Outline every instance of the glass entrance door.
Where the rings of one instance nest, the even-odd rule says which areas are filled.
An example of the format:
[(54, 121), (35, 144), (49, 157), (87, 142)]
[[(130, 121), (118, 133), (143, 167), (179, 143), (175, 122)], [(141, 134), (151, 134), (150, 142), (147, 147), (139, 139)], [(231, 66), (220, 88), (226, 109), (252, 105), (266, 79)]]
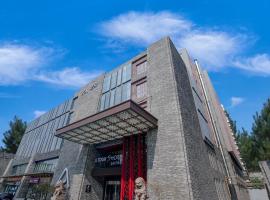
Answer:
[(104, 200), (120, 200), (120, 188), (121, 190), (120, 183), (120, 179), (118, 180), (107, 180), (105, 181), (104, 194)]

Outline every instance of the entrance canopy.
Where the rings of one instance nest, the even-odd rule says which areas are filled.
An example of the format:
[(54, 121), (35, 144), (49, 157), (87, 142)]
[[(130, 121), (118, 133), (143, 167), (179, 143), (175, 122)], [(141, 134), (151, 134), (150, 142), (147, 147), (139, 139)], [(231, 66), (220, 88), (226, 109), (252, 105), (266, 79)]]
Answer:
[(63, 138), (77, 143), (84, 144), (94, 144), (108, 141), (117, 139), (134, 134), (137, 134), (141, 132), (146, 132), (151, 129), (157, 127), (157, 119), (134, 102), (129, 100), (122, 103), (98, 113), (90, 116), (83, 119), (70, 124), (57, 130), (55, 136)]

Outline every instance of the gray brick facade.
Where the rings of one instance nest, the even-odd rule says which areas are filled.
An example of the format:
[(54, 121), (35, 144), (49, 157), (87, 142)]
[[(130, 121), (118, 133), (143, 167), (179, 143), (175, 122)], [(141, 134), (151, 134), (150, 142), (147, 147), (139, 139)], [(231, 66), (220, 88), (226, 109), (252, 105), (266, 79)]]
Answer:
[[(151, 114), (158, 119), (158, 127), (146, 133), (146, 159), (147, 193), (150, 200), (220, 200), (231, 199), (227, 180), (227, 176), (222, 153), (211, 125), (210, 115), (207, 109), (205, 97), (202, 93), (202, 88), (198, 82), (198, 75), (194, 75), (195, 66), (185, 50), (179, 53), (169, 38), (166, 37), (149, 46), (145, 51), (123, 64), (120, 68), (124, 66), (131, 67), (131, 78), (120, 84), (119, 88), (130, 87), (130, 99), (147, 110)], [(95, 159), (98, 154), (97, 144), (80, 144), (64, 139), (59, 148), (49, 152), (50, 146), (46, 145), (45, 151), (32, 153), (30, 157), (17, 155), (9, 170), (18, 165), (27, 164), (26, 172), (32, 172), (37, 161), (46, 160), (57, 157), (58, 161), (50, 184), (55, 185), (64, 169), (68, 169), (70, 185), (67, 189), (67, 199), (74, 200), (102, 200), (104, 193), (104, 180), (108, 177), (98, 176), (93, 176), (93, 170), (95, 166)], [(53, 120), (59, 117), (69, 126), (99, 112), (101, 106), (102, 98), (105, 94), (103, 88), (106, 83), (106, 74), (98, 77), (92, 81), (75, 94), (69, 102), (69, 109), (59, 115), (55, 114)], [(138, 84), (147, 83), (147, 95), (143, 98), (138, 98)], [(147, 70), (141, 74), (136, 74), (137, 67), (141, 62), (147, 62)], [(223, 146), (225, 153), (225, 161), (229, 163), (229, 170), (233, 172), (230, 155)], [(19, 153), (27, 155), (25, 147), (27, 139), (23, 139)], [(45, 129), (36, 124), (43, 124), (35, 121), (30, 125), (39, 128), (46, 139)], [(247, 199), (244, 192), (235, 191), (238, 199)], [(19, 190), (27, 189), (27, 183), (20, 185)], [(116, 145), (121, 140), (111, 141), (107, 144)], [(239, 182), (232, 178), (234, 184), (238, 186)], [(56, 138), (48, 136), (49, 142)], [(86, 192), (87, 186), (91, 186), (91, 190)], [(32, 134), (38, 135), (40, 131), (36, 131)], [(220, 134), (227, 134), (225, 130)], [(39, 149), (37, 145), (32, 149)], [(110, 90), (107, 94), (112, 95)], [(26, 174), (21, 174), (24, 178)]]

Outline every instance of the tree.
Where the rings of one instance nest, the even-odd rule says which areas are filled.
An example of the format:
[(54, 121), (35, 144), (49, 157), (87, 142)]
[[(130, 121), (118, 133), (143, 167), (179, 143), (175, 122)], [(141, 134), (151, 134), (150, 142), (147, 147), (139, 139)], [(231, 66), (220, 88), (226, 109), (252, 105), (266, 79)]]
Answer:
[(230, 127), (231, 125), (232, 132), (236, 135), (237, 134), (237, 130), (236, 121), (232, 119), (229, 113), (225, 110), (225, 114), (227, 117), (229, 121)]
[(26, 129), (26, 122), (24, 122), (16, 116), (15, 116), (12, 122), (11, 120), (9, 124), (10, 129), (4, 133), (4, 137), (3, 140), (2, 140), (5, 146), (2, 149), (2, 151), (9, 153), (16, 153), (18, 147), (25, 131)]
[(254, 156), (254, 143), (251, 136), (248, 132), (248, 131), (243, 128), (242, 129), (242, 130), (237, 132), (237, 138), (236, 136), (238, 146), (241, 154), (241, 156), (248, 170), (254, 169), (254, 162), (253, 164)]
[(258, 163), (258, 161), (266, 160), (270, 160), (270, 99), (268, 99), (264, 104), (262, 109), (260, 113), (256, 112), (256, 113), (253, 118), (254, 120), (252, 127), (252, 130), (250, 134), (244, 129), (241, 130), (243, 131), (239, 131), (238, 130), (236, 139), (243, 159), (246, 164), (248, 170), (251, 171), (256, 171), (260, 170)]
[(254, 149), (259, 161), (262, 160), (270, 160), (270, 99), (268, 99), (264, 104), (260, 114), (256, 113), (254, 117), (254, 122), (252, 128), (252, 135), (254, 142)]

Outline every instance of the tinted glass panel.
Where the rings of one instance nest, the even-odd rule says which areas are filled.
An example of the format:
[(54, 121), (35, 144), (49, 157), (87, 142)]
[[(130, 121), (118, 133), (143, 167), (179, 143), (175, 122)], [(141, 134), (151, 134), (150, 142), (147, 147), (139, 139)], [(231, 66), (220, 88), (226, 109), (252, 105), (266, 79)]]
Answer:
[(126, 64), (123, 68), (122, 77), (122, 83), (126, 83), (125, 82), (130, 80), (131, 78), (131, 66), (129, 63), (127, 66)]
[(110, 83), (111, 75), (109, 74), (108, 76), (107, 74), (104, 80), (103, 87), (103, 92), (107, 92), (110, 88)]
[(131, 91), (130, 92), (131, 86), (131, 82), (128, 82), (122, 85), (122, 101), (126, 101), (126, 100), (130, 99), (130, 95)]
[(121, 87), (122, 86), (116, 88), (115, 102), (115, 105), (121, 103)]
[(110, 102), (110, 92), (107, 92), (105, 95), (105, 104), (104, 109), (105, 109), (109, 108)]
[(111, 89), (116, 87), (117, 81), (117, 71), (116, 71), (112, 73), (111, 82)]
[(105, 94), (103, 94), (101, 98), (100, 105), (100, 110), (104, 110), (105, 104)]
[(118, 87), (121, 83), (122, 75), (122, 68), (120, 68), (117, 73), (117, 85)]
[(114, 104), (115, 98), (115, 93), (116, 89), (112, 89), (114, 90), (111, 90), (110, 101), (110, 106), (111, 108)]

